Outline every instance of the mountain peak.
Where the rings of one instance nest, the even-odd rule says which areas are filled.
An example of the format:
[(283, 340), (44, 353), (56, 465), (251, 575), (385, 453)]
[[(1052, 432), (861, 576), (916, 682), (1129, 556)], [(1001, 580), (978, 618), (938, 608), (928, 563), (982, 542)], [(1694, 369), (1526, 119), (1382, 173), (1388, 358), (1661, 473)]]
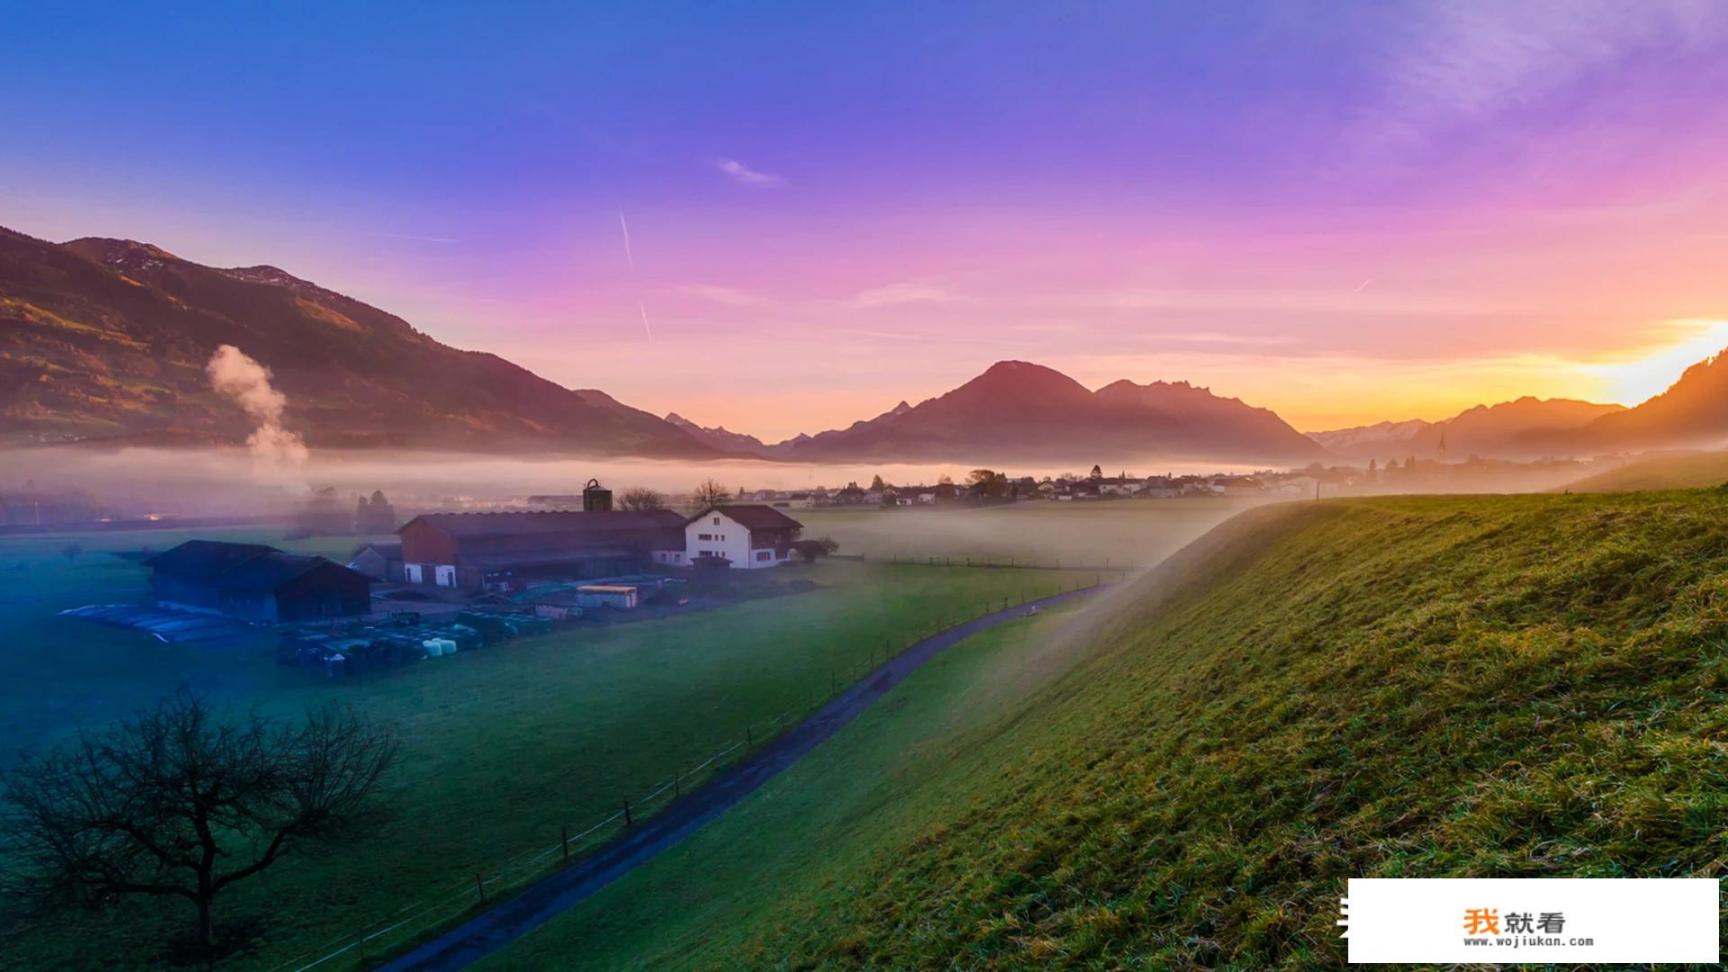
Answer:
[(61, 244), (62, 248), (68, 250), (117, 270), (129, 270), (152, 269), (170, 261), (179, 261), (177, 256), (155, 245), (128, 239), (93, 237), (83, 237)]
[(970, 400), (1012, 402), (1024, 404), (1075, 401), (1090, 397), (1090, 392), (1069, 376), (1046, 366), (1015, 360), (1006, 360), (995, 363), (978, 376), (938, 400)]
[(316, 288), (317, 285), (270, 265), (222, 269), (220, 272), (232, 278), (248, 282), (289, 288), (306, 287)]
[(1181, 382), (1144, 385), (1117, 381), (1097, 395), (1067, 375), (1046, 366), (1023, 361), (1000, 360), (960, 387), (909, 408), (903, 401), (888, 413), (806, 439), (782, 444), (789, 458), (867, 459), (963, 458), (990, 462), (1127, 461), (1155, 455), (1216, 458), (1313, 459), (1323, 451), (1271, 413)]

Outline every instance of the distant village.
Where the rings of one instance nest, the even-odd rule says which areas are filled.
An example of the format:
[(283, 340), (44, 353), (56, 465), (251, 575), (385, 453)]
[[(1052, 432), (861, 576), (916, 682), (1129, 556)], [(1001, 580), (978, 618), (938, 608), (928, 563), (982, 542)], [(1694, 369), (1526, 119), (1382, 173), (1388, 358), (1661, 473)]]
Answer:
[[(1276, 499), (1423, 491), (1488, 491), (1517, 489), (1534, 475), (1556, 483), (1619, 463), (1617, 457), (1588, 461), (1555, 459), (1532, 462), (1516, 462), (1472, 457), (1460, 463), (1410, 457), (1358, 466), (1313, 464), (1300, 469), (1233, 473), (1136, 475), (1126, 471), (1107, 473), (1098, 465), (1088, 473), (1045, 477), (1017, 476), (988, 469), (976, 469), (959, 483), (945, 476), (933, 484), (888, 484), (878, 475), (867, 487), (851, 481), (841, 488), (815, 487), (801, 490), (739, 489), (738, 498), (789, 510), (840, 507), (919, 507), (945, 505), (980, 505), (1029, 501), (1067, 502), (1130, 499), (1171, 500), (1190, 498)], [(561, 498), (529, 497), (531, 502)]]
[[(1303, 468), (1236, 473), (1163, 474), (1143, 475), (1093, 466), (1090, 472), (1038, 477), (978, 468), (957, 482), (948, 476), (925, 484), (888, 483), (879, 475), (869, 483), (788, 489), (724, 487), (728, 501), (766, 504), (779, 509), (846, 507), (919, 507), (1029, 501), (1067, 502), (1125, 498), (1176, 499), (1204, 497), (1277, 498), (1409, 492), (1481, 492), (1526, 490), (1534, 478), (1550, 486), (1623, 464), (1625, 456), (1603, 456), (1588, 460), (1550, 459), (1524, 462), (1474, 457), (1459, 461), (1411, 457), (1359, 465), (1312, 464)], [(224, 522), (280, 520), (281, 516), (203, 517), (159, 513), (99, 499), (79, 487), (39, 486), (29, 480), (18, 486), (0, 485), (0, 533), (71, 526), (125, 528)], [(397, 512), (381, 492), (346, 496), (331, 486), (313, 489), (290, 519), (301, 536), (390, 533)], [(581, 494), (533, 494), (510, 501), (466, 496), (411, 497), (405, 505), (412, 510), (493, 509), (580, 509)], [(689, 509), (716, 495), (665, 493), (637, 487), (621, 494), (621, 509), (673, 507)]]
[(1086, 473), (1038, 478), (979, 468), (957, 481), (895, 485), (876, 475), (869, 483), (793, 490), (736, 488), (709, 479), (687, 494), (664, 494), (639, 486), (617, 494), (594, 479), (578, 492), (486, 501), (467, 497), (415, 498), (404, 512), (381, 491), (347, 495), (333, 487), (313, 488), (291, 515), (240, 522), (116, 514), (83, 492), (27, 489), (0, 494), (0, 531), (20, 533), (58, 529), (235, 528), (276, 533), (288, 542), (353, 537), (358, 545), (339, 560), (253, 542), (201, 538), (136, 553), (150, 575), (151, 603), (87, 605), (64, 613), (84, 620), (141, 630), (167, 642), (227, 642), (264, 628), (277, 631), (280, 662), (333, 677), (387, 668), (552, 630), (555, 625), (608, 623), (811, 589), (815, 582), (792, 571), (784, 581), (761, 573), (837, 554), (833, 540), (805, 535), (799, 511), (965, 509), (1023, 503), (1106, 503), (1216, 499), (1260, 502), (1397, 492), (1510, 490), (1537, 471), (1561, 482), (1590, 470), (1590, 463), (1443, 462), (1411, 458), (1357, 467), (1313, 465), (1300, 470), (1146, 476), (1094, 466)]

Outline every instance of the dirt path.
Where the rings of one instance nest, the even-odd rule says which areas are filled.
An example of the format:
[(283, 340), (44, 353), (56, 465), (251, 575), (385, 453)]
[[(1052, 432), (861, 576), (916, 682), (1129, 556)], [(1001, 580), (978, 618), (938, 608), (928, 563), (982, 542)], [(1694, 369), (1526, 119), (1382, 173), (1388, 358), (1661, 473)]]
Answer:
[(388, 972), (461, 969), (502, 948), (589, 897), (643, 863), (685, 839), (812, 751), (935, 655), (966, 638), (1026, 614), (1032, 605), (1051, 606), (1098, 591), (1096, 587), (1051, 596), (979, 617), (919, 641), (828, 702), (809, 717), (742, 762), (630, 830), (600, 850), (530, 886), (513, 897), (379, 967)]

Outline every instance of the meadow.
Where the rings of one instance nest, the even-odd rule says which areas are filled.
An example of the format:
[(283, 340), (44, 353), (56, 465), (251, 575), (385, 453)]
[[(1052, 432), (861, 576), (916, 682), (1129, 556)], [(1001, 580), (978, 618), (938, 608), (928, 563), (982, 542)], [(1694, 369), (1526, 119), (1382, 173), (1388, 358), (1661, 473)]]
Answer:
[(1626, 491), (1703, 488), (1728, 483), (1728, 452), (1710, 452), (1651, 455), (1636, 459), (1622, 466), (1569, 484), (1565, 489), (1576, 492), (1615, 492)]
[[(17, 581), (3, 614), (14, 632), (4, 655), (7, 752), (82, 728), (96, 728), (185, 684), (222, 702), (285, 717), (326, 701), (347, 702), (401, 731), (406, 751), (384, 794), (395, 818), (377, 837), (334, 853), (286, 860), (220, 902), (221, 917), (262, 919), (262, 936), (250, 952), (226, 964), (239, 968), (292, 967), (420, 910), (426, 898), (443, 894), (449, 903), (320, 967), (348, 968), (464, 912), (477, 874), (494, 897), (538, 872), (522, 859), (615, 814), (623, 801), (654, 792), (728, 745), (773, 732), (776, 718), (791, 719), (858, 675), (888, 650), (1000, 601), (1051, 592), (1078, 582), (1072, 572), (833, 561), (791, 569), (821, 585), (815, 592), (752, 601), (669, 619), (599, 628), (580, 627), (372, 676), (332, 682), (272, 664), (269, 637), (222, 648), (169, 646), (133, 633), (53, 616), (62, 608), (88, 603), (137, 601), (145, 597), (145, 570), (120, 553), (169, 546), (185, 537), (169, 530), (132, 535), (37, 536), (0, 540), (0, 568)], [(31, 967), (117, 967), (152, 964), (189, 917), (172, 904), (131, 900), (105, 912), (64, 915), (48, 923), (9, 930), (9, 957)], [(199, 531), (200, 536), (256, 540), (341, 558), (357, 541), (350, 537), (285, 543), (257, 531)], [(612, 830), (602, 828), (584, 839), (603, 840)], [(1155, 518), (1140, 528), (1165, 529)]]
[(487, 969), (579, 964), (611, 968), (1030, 967), (1338, 968), (1345, 956), (1333, 922), (1345, 878), (1356, 876), (1720, 876), (1728, 848), (1721, 826), (1728, 759), (1728, 493), (1710, 490), (1645, 494), (1345, 500), (1275, 506), (1242, 515), (1094, 610), (1003, 630), (952, 650), (817, 753), (703, 833), (493, 958)]
[(999, 506), (975, 507), (836, 508), (793, 511), (805, 525), (805, 536), (829, 536), (840, 544), (841, 555), (862, 555), (873, 560), (945, 558), (953, 562), (1034, 563), (1046, 566), (1117, 566), (1149, 567), (1245, 507), (1244, 501), (1202, 498), (1170, 500), (1121, 500), (1066, 502), (1028, 502)]

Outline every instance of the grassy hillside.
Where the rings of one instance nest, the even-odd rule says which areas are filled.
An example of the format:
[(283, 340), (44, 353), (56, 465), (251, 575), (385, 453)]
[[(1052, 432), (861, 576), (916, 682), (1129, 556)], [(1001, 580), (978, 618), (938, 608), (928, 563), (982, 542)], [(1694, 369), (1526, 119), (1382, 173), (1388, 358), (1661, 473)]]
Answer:
[(1608, 492), (1675, 489), (1690, 489), (1717, 486), (1728, 482), (1728, 452), (1707, 452), (1660, 455), (1637, 460), (1620, 467), (1570, 484), (1566, 488), (1575, 492)]
[[(1728, 494), (1707, 492), (1632, 495), (1414, 498), (1284, 505), (1244, 513), (1107, 607), (1072, 643), (1079, 662), (1029, 697), (998, 690), (1024, 667), (999, 653), (1031, 644), (1033, 670), (1065, 641), (1057, 627), (1029, 628), (954, 658), (950, 686), (914, 679), (895, 709), (873, 713), (709, 832), (497, 958), (495, 967), (532, 967), (579, 957), (643, 967), (998, 966), (1337, 968), (1344, 956), (1333, 921), (1348, 876), (1718, 876), (1728, 849), (1721, 827), (1728, 755)], [(993, 688), (987, 696), (945, 707), (966, 684)]]
[[(225, 702), (285, 715), (331, 699), (346, 701), (401, 730), (406, 751), (389, 780), (388, 801), (396, 817), (382, 834), (337, 854), (288, 859), (253, 882), (236, 886), (223, 914), (263, 919), (263, 936), (255, 953), (227, 965), (243, 968), (293, 967), (359, 931), (392, 922), (455, 887), (446, 905), (370, 945), (373, 954), (464, 910), (477, 872), (492, 880), (504, 864), (558, 842), (564, 824), (575, 834), (746, 734), (747, 726), (760, 738), (780, 713), (802, 711), (857, 675), (887, 644), (898, 646), (992, 603), (1071, 585), (1075, 578), (1031, 571), (829, 563), (791, 570), (824, 586), (815, 592), (753, 601), (659, 621), (566, 630), (364, 678), (332, 682), (275, 667), (264, 644), (226, 651), (167, 647), (144, 637), (51, 616), (59, 602), (136, 597), (142, 569), (103, 550), (139, 537), (84, 538), (88, 550), (73, 560), (58, 553), (66, 538), (0, 541), (0, 562), (30, 582), (6, 615), (26, 641), (0, 645), (0, 672), (7, 674), (3, 744), (35, 740), (123, 713), (186, 677)], [(151, 965), (164, 939), (189, 920), (182, 903), (127, 901), (110, 912), (70, 916), (30, 930), (0, 925), (8, 968), (111, 968)], [(319, 968), (353, 967), (357, 951)], [(489, 884), (493, 896), (509, 885)]]

